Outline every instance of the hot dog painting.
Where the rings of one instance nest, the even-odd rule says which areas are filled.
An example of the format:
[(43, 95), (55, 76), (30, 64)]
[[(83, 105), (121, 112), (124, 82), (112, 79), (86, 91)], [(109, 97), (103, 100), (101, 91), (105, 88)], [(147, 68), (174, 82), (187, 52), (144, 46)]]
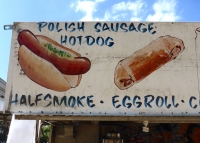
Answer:
[(34, 35), (31, 31), (27, 30), (22, 30), (18, 35), (17, 39), (20, 46), (18, 53), (18, 60), (21, 67), (27, 76), (29, 78), (36, 83), (44, 87), (52, 90), (61, 92), (69, 90), (70, 88), (74, 88), (78, 86), (81, 80), (83, 74), (89, 71), (90, 67), (91, 67), (91, 63), (89, 59), (85, 57), (81, 57), (81, 55), (75, 51), (65, 47), (51, 39), (47, 37), (40, 35)]
[(119, 61), (114, 73), (114, 81), (117, 87), (122, 90), (129, 88), (140, 81), (145, 78), (153, 72), (155, 71), (165, 64), (175, 59), (178, 55), (182, 53), (185, 48), (183, 41), (180, 39), (173, 37), (166, 35), (168, 36), (162, 36), (155, 40), (143, 48), (137, 51), (128, 57)]

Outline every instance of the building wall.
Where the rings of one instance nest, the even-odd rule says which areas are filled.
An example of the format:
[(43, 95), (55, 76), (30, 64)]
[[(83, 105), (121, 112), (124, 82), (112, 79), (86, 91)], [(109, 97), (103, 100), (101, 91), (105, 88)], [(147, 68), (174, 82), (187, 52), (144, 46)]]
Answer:
[(5, 92), (6, 82), (2, 79), (0, 77), (0, 143), (6, 143), (7, 137), (7, 130), (4, 124), (3, 119), (3, 112), (4, 100)]
[(4, 98), (5, 93), (6, 83), (4, 80), (0, 78), (0, 98)]

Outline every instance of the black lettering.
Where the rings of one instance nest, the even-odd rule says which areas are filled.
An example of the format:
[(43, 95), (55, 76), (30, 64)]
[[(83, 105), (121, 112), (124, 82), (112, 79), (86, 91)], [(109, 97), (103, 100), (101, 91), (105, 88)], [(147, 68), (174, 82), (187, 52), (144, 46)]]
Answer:
[(53, 31), (54, 29), (54, 23), (49, 23), (48, 26), (49, 31)]
[(83, 108), (84, 107), (81, 101), (82, 100), (86, 97), (85, 96), (79, 97), (78, 95), (77, 100), (77, 104), (78, 108), (80, 104)]
[(91, 108), (92, 108), (96, 105), (94, 104), (91, 105), (92, 102), (93, 104), (93, 100), (90, 100), (90, 98), (93, 98), (93, 95), (89, 96), (87, 98), (87, 105)]
[(65, 30), (68, 31), (68, 23), (65, 23)]
[[(47, 98), (51, 99), (51, 95), (49, 94), (47, 94), (44, 98), (45, 101), (49, 101), (45, 99), (47, 99)], [(49, 103), (44, 107), (47, 107), (51, 105), (52, 103), (50, 100)]]
[(82, 42), (82, 36), (78, 36), (78, 38), (77, 36), (80, 46)]
[(67, 36), (65, 35), (63, 40), (63, 36), (61, 34), (61, 39), (60, 40), (62, 45), (63, 43), (66, 44), (67, 40)]
[(165, 96), (165, 106), (169, 109), (171, 106), (171, 104), (168, 104), (167, 106), (168, 96)]
[(41, 101), (41, 98), (38, 98), (44, 94), (39, 94), (37, 95), (36, 96), (35, 103), (37, 107), (38, 100), (39, 101)]
[(15, 100), (13, 101), (11, 101), (11, 103), (15, 103), (16, 106), (18, 102), (18, 94), (15, 94)]
[(119, 108), (121, 105), (120, 104), (116, 106), (115, 103), (119, 102), (119, 100), (116, 100), (114, 99), (120, 96), (116, 95), (112, 97), (112, 103), (115, 108)]
[[(128, 30), (127, 29), (124, 29), (127, 28), (127, 24), (126, 23), (121, 23), (120, 28), (125, 31), (124, 32), (128, 32)], [(124, 28), (124, 27), (126, 27)]]
[[(107, 37), (105, 41), (105, 43), (107, 46), (112, 47), (114, 44), (113, 39), (111, 37)], [(111, 42), (109, 42), (110, 39)]]
[(197, 107), (196, 103), (193, 107), (192, 101), (194, 100), (197, 100), (197, 98), (193, 96), (191, 96), (189, 100), (190, 107), (195, 108), (193, 109), (197, 108)]
[(53, 104), (55, 107), (55, 102), (58, 106), (59, 104), (58, 97), (56, 96), (54, 96), (53, 99)]
[(78, 24), (78, 28), (79, 32), (81, 29), (84, 33), (84, 22), (81, 22), (81, 26), (79, 22)]
[(129, 26), (129, 31), (134, 31), (134, 29), (137, 33), (138, 32), (134, 25), (134, 23), (131, 23)]
[[(97, 45), (103, 46), (104, 44), (104, 39), (101, 37), (97, 37), (96, 41)], [(99, 40), (100, 42), (101, 41), (101, 44), (99, 44)], [(100, 40), (100, 39), (101, 39), (101, 40)]]
[[(159, 108), (163, 106), (164, 102), (164, 98), (160, 96), (159, 95), (156, 99), (156, 103), (157, 107), (160, 107)], [(161, 101), (160, 105), (159, 105), (159, 101)]]
[(177, 108), (179, 104), (177, 102), (175, 105), (175, 96), (173, 94), (172, 98), (172, 102), (174, 107)]
[(125, 96), (122, 101), (122, 104), (125, 108), (127, 104), (127, 108), (129, 109), (132, 105), (131, 103), (126, 103), (127, 98), (129, 100), (130, 100), (132, 99), (128, 96)]
[(97, 22), (94, 27), (96, 30), (96, 32), (100, 32), (100, 30), (96, 28), (99, 26), (101, 27), (101, 23), (99, 22)]
[(119, 24), (120, 23), (116, 23), (115, 26), (115, 30), (113, 25), (115, 24), (111, 23), (111, 30), (115, 32), (118, 32)]
[[(142, 102), (136, 102), (137, 99), (141, 100), (139, 99), (142, 99), (140, 97), (136, 95), (133, 99), (133, 104), (136, 108), (140, 108), (142, 104)], [(138, 104), (136, 107), (136, 103)]]
[(109, 30), (110, 31), (109, 27), (108, 27), (107, 23), (104, 23), (103, 26), (102, 30), (105, 31), (105, 30)]
[[(95, 40), (92, 36), (86, 36), (85, 39), (86, 37), (86, 41), (87, 45), (91, 46), (92, 45), (94, 44)], [(92, 41), (89, 40), (92, 39)]]
[[(153, 102), (154, 98), (154, 96), (152, 95), (148, 95), (144, 97), (144, 103), (145, 107), (148, 107), (148, 105), (151, 109), (152, 107), (150, 103)], [(148, 98), (152, 98), (149, 100), (148, 102)]]
[(36, 23), (38, 24), (38, 29), (41, 33), (41, 29), (45, 27), (47, 24), (46, 22), (40, 22)]
[(72, 29), (70, 32), (72, 32), (76, 30), (76, 29), (77, 28), (71, 26), (76, 26), (75, 25), (75, 24), (73, 21), (71, 24), (69, 24), (68, 28), (70, 28), (72, 27)]
[(74, 96), (70, 96), (68, 102), (69, 107), (73, 108), (75, 106), (76, 102), (76, 98)]
[(26, 96), (24, 95), (22, 95), (20, 101), (20, 105), (24, 104), (25, 105), (27, 106)]
[(29, 106), (34, 106), (35, 104), (36, 103), (31, 103), (31, 95), (28, 95), (28, 98)]
[(63, 102), (66, 107), (67, 105), (67, 98), (68, 97), (64, 96), (61, 98), (60, 105), (61, 106)]
[[(154, 29), (151, 27), (154, 23), (150, 23), (148, 24), (148, 30), (151, 34), (155, 34), (156, 33), (156, 31), (152, 31)], [(152, 32), (151, 31), (152, 31)]]
[(76, 38), (73, 36), (72, 35), (69, 39), (69, 43), (72, 45), (75, 45), (76, 41)]
[(142, 32), (141, 29), (142, 24), (144, 26), (146, 25), (142, 23), (141, 23), (138, 25), (138, 30), (143, 33), (145, 33), (147, 30), (147, 28), (142, 28)]
[(56, 27), (57, 32), (59, 32), (63, 30), (64, 29), (59, 29), (59, 22), (58, 24), (57, 22)]

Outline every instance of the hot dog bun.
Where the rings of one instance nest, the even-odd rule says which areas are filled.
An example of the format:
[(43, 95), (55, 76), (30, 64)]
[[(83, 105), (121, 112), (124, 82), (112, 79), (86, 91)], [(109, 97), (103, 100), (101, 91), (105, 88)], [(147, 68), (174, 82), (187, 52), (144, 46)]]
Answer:
[[(42, 43), (52, 43), (53, 46), (57, 46), (55, 47), (58, 48), (62, 49), (62, 51), (65, 51), (69, 53), (74, 57), (81, 57), (81, 55), (77, 52), (63, 46), (59, 44), (53, 40), (47, 37), (40, 35), (35, 35), (39, 42)], [(77, 87), (79, 84), (81, 80), (82, 76), (81, 74), (77, 75), (69, 75), (63, 74), (63, 75), (69, 83), (72, 88)]]
[(74, 55), (78, 55), (78, 53), (77, 53), (72, 50), (61, 45), (49, 38), (44, 36), (38, 36), (36, 37), (31, 31), (27, 30), (23, 30), (18, 34), (18, 38), (17, 38), (20, 45), (24, 45), (30, 50), (37, 55), (42, 58), (53, 64), (61, 73), (68, 75), (77, 75), (87, 73), (85, 72), (89, 71), (91, 64), (89, 59), (85, 57), (81, 57), (79, 56), (73, 57), (73, 53)]
[(47, 37), (40, 35), (34, 35), (30, 30), (24, 30), (19, 33), (18, 37), (18, 41), (20, 45), (18, 56), (21, 67), (27, 76), (32, 80), (38, 84), (49, 89), (57, 91), (66, 91), (71, 88), (78, 86), (81, 80), (83, 73), (87, 72), (90, 68), (91, 64), (88, 58), (82, 57), (79, 53), (74, 51), (59, 44), (53, 40)]
[(44, 87), (57, 91), (65, 91), (70, 89), (71, 87), (69, 83), (64, 77), (62, 73), (49, 62), (39, 57), (29, 50), (26, 46), (22, 45), (23, 46), (20, 46), (18, 53), (19, 62), (21, 67), (25, 73), (31, 80)]
[(182, 40), (181, 40), (177, 38), (173, 37), (166, 35), (168, 36), (162, 36), (152, 42), (143, 48), (134, 53), (130, 56), (120, 61), (116, 67), (114, 75), (114, 81), (117, 87), (122, 90), (126, 89), (139, 82), (153, 72), (165, 64), (176, 58), (180, 53), (182, 53), (185, 48)]

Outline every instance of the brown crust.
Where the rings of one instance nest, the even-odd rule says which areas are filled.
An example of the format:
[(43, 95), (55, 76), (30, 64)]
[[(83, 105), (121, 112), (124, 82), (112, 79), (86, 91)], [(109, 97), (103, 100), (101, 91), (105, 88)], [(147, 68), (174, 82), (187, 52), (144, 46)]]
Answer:
[[(183, 41), (180, 39), (173, 37), (172, 37), (168, 35), (160, 37), (161, 39), (162, 37), (163, 45), (165, 46), (169, 53), (172, 57), (172, 59), (174, 59), (180, 54), (184, 51), (185, 47)], [(175, 50), (176, 49), (178, 50)]]
[(163, 36), (153, 41), (143, 48), (136, 52), (130, 56), (120, 61), (117, 66), (115, 70), (115, 83), (119, 89), (126, 89), (133, 85), (134, 84), (140, 81), (165, 64), (170, 61), (174, 59), (183, 51), (185, 47), (184, 46), (183, 41), (177, 38), (169, 36)]
[[(115, 70), (114, 81), (117, 87), (119, 87), (119, 89), (123, 90), (128, 88), (132, 86), (134, 83), (134, 79), (132, 79), (132, 77), (128, 75), (128, 74), (127, 72), (121, 64), (121, 62), (119, 62), (119, 64), (117, 66)], [(128, 83), (130, 84), (127, 84)]]

